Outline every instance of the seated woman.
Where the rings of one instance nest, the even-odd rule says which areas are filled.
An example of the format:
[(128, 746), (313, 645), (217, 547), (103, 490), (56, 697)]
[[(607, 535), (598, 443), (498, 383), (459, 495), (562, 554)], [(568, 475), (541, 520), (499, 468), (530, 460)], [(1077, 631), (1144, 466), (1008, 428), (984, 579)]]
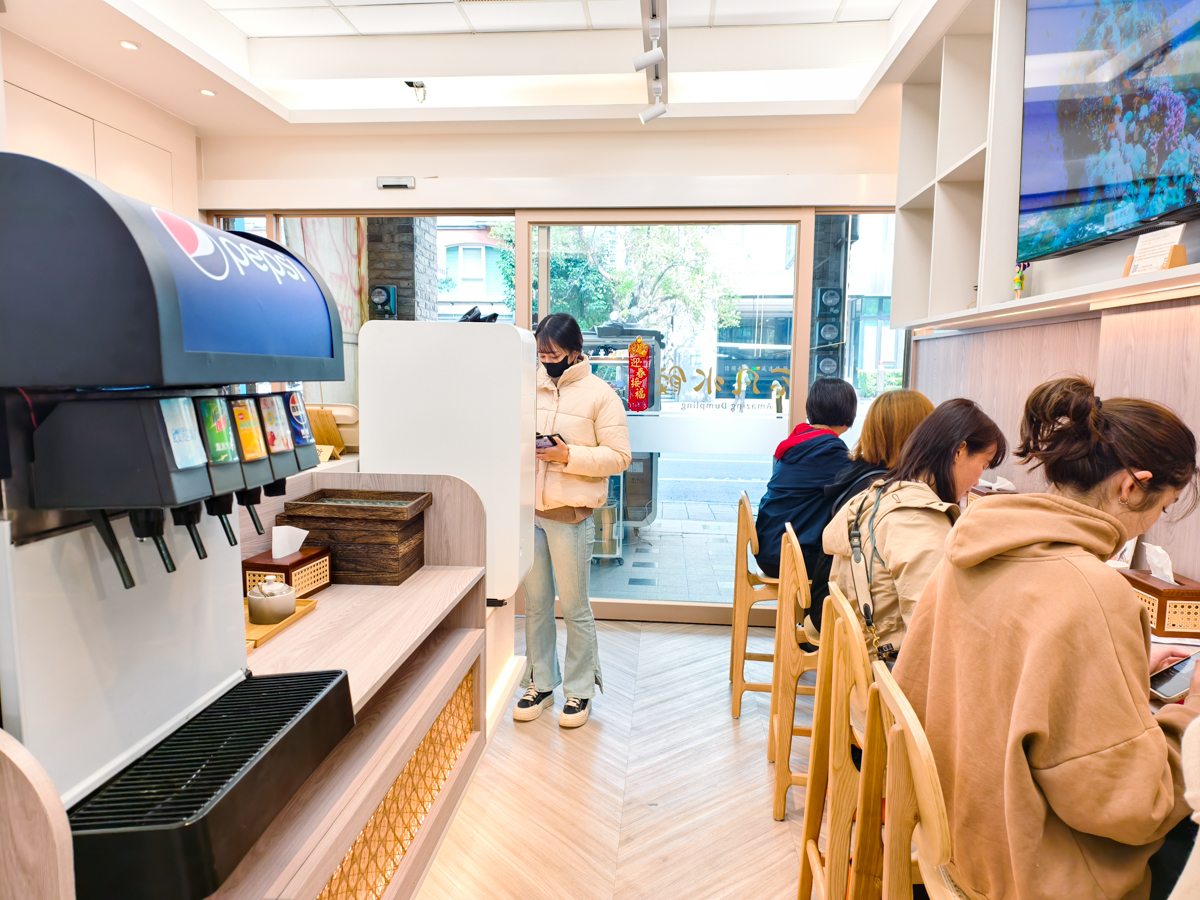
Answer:
[[(878, 658), (890, 663), (896, 659), (919, 597), (943, 554), (946, 538), (960, 512), (959, 502), (987, 469), (1002, 463), (1008, 445), (1000, 429), (973, 401), (955, 398), (940, 405), (916, 427), (903, 447), (899, 459), (886, 480), (851, 498), (833, 517), (823, 534), (824, 550), (835, 558), (831, 576), (855, 605), (869, 633), (874, 633)], [(852, 562), (852, 531), (860, 534), (863, 560), (856, 576)], [(866, 622), (864, 605), (872, 615)]]
[(915, 611), (895, 676), (925, 726), (944, 793), (953, 849), (948, 871), (968, 896), (1022, 900), (1167, 898), (1179, 869), (1167, 875), (1148, 862), (1169, 834), (1187, 841), (1189, 823), (1172, 832), (1188, 813), (1180, 764), (1180, 735), (1200, 713), (1200, 674), (1194, 675), (1188, 700), (1151, 711), (1148, 674), (1179, 649), (1150, 644), (1148, 614), (1123, 576), (1104, 562), (1132, 536), (1144, 533), (1197, 477), (1197, 439), (1170, 410), (1142, 399), (1098, 399), (1088, 381), (1073, 377), (1041, 384), (1026, 400), (1017, 457), (1041, 467), (1050, 484), (1046, 493), (992, 496), (974, 503), (949, 535), (943, 565), (935, 572)]
[(818, 631), (820, 611), (828, 590), (829, 559), (821, 548), (821, 533), (829, 519), (830, 503), (823, 490), (848, 463), (848, 449), (839, 437), (854, 423), (857, 410), (857, 397), (850, 383), (838, 378), (819, 378), (809, 389), (806, 405), (807, 424), (800, 425), (777, 447), (772, 475), (760, 504), (756, 524), (760, 552), (755, 557), (762, 571), (772, 577), (778, 577), (781, 541), (786, 523), (791, 523), (800, 544), (812, 589), (811, 611)]
[(851, 464), (838, 473), (833, 483), (826, 486), (824, 495), (832, 501), (832, 511), (836, 513), (850, 498), (860, 493), (886, 474), (897, 463), (902, 447), (915, 428), (934, 410), (933, 405), (926, 396), (916, 390), (894, 390), (880, 394), (871, 405), (865, 418), (859, 441), (851, 455)]

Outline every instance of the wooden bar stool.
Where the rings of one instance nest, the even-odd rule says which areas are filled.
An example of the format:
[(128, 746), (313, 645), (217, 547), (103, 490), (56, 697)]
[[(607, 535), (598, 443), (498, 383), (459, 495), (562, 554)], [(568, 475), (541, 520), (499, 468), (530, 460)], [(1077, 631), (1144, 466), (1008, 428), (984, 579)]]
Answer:
[(777, 600), (779, 580), (750, 571), (748, 553), (757, 554), (759, 550), (758, 538), (748, 495), (743, 491), (739, 499), (736, 538), (730, 672), (730, 679), (733, 684), (732, 717), (740, 718), (742, 698), (744, 691), (771, 692), (771, 684), (750, 682), (745, 681), (744, 668), (746, 660), (774, 663), (774, 654), (747, 653), (749, 614), (752, 606), (758, 603)]
[(72, 838), (66, 811), (49, 776), (28, 750), (14, 738), (0, 729), (0, 900), (75, 900)]
[[(823, 612), (822, 630), (825, 637), (818, 658), (817, 684), (802, 837), (801, 865), (798, 897), (808, 900), (814, 888), (820, 900), (839, 900), (846, 896), (851, 856), (851, 844), (859, 792), (859, 774), (850, 755), (852, 745), (863, 746), (872, 673), (866, 637), (851, 603), (833, 582)], [(822, 855), (818, 842), (826, 810), (828, 815), (826, 849)]]
[[(932, 900), (965, 900), (966, 895), (955, 883), (946, 867), (951, 857), (951, 838), (945, 804), (933, 754), (917, 715), (884, 663), (873, 662), (874, 683), (869, 693), (857, 826), (853, 846), (854, 865), (850, 890), (851, 900), (876, 900), (882, 896), (882, 900), (910, 900), (914, 881), (922, 881)], [(886, 823), (883, 814), (886, 795)]]
[(812, 737), (811, 727), (795, 725), (796, 695), (815, 696), (816, 687), (799, 684), (800, 677), (806, 672), (817, 670), (819, 652), (805, 652), (799, 646), (806, 638), (801, 624), (810, 604), (811, 595), (803, 555), (791, 524), (787, 522), (781, 542), (780, 582), (775, 634), (775, 652), (768, 737), (769, 757), (775, 762), (774, 819), (785, 819), (787, 791), (793, 786), (805, 786), (807, 775), (792, 771), (790, 759), (793, 736)]

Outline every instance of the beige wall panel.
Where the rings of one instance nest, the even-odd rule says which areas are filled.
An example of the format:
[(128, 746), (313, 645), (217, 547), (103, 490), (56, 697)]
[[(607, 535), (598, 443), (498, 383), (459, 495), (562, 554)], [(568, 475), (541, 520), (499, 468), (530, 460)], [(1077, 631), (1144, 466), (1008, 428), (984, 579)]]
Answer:
[(96, 178), (115, 191), (169, 210), (173, 208), (172, 161), (171, 154), (165, 150), (97, 121), (95, 125)]
[(7, 151), (36, 157), (95, 178), (96, 171), (93, 121), (89, 118), (14, 85), (5, 83), (4, 90), (7, 113)]
[(3, 53), (5, 82), (52, 101), (60, 106), (160, 148), (171, 154), (172, 210), (193, 218), (198, 216), (197, 142), (195, 127), (137, 96), (0, 27), (0, 45)]
[[(1181, 416), (1194, 432), (1200, 432), (1200, 357), (1195, 350), (1200, 344), (1200, 299), (1194, 298), (1146, 306), (1105, 310), (1101, 322), (1097, 392), (1101, 399), (1118, 396), (1152, 399), (1169, 407)], [(1164, 547), (1171, 555), (1176, 572), (1192, 578), (1200, 577), (1200, 513), (1174, 521), (1170, 515), (1149, 531), (1146, 540)]]
[[(919, 340), (914, 343), (912, 387), (925, 393), (935, 405), (958, 396), (975, 400), (1001, 427), (1013, 448), (1017, 443), (1025, 398), (1033, 387), (1057, 375), (1076, 374), (1096, 378), (1102, 321), (1096, 318)], [(1045, 481), (1009, 457), (998, 471), (1024, 491), (1042, 489)]]

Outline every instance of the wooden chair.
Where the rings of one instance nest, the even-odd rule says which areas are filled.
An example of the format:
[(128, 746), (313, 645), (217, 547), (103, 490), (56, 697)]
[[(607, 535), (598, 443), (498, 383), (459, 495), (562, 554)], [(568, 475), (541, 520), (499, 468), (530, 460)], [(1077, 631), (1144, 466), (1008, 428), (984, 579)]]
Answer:
[[(851, 604), (836, 584), (831, 582), (823, 613), (822, 630), (825, 637), (819, 653), (809, 767), (802, 832), (801, 867), (798, 894), (799, 900), (809, 900), (814, 887), (820, 900), (834, 900), (846, 897), (851, 855), (851, 844), (859, 792), (859, 775), (851, 756), (851, 745), (863, 746), (872, 674), (866, 636)], [(826, 849), (823, 855), (818, 847), (822, 823), (828, 809)]]
[(744, 668), (746, 660), (774, 663), (774, 654), (747, 653), (747, 645), (750, 609), (757, 603), (777, 600), (779, 580), (750, 571), (748, 553), (757, 554), (759, 550), (758, 538), (748, 495), (743, 491), (739, 499), (735, 556), (732, 639), (731, 644), (730, 679), (733, 683), (732, 716), (739, 719), (744, 691), (771, 692), (771, 684), (750, 682), (745, 681)]
[[(874, 683), (869, 693), (857, 826), (853, 847), (854, 864), (850, 889), (851, 900), (911, 900), (913, 882), (922, 881), (932, 900), (964, 900), (965, 894), (957, 887), (946, 867), (951, 857), (951, 838), (944, 800), (932, 751), (918, 717), (884, 663), (873, 663)], [(886, 821), (883, 813), (886, 795)]]
[(74, 900), (75, 894), (71, 832), (65, 809), (47, 773), (23, 745), (0, 729), (0, 900)]
[(806, 638), (801, 624), (811, 601), (810, 588), (803, 556), (792, 526), (788, 523), (781, 541), (780, 581), (775, 634), (775, 648), (768, 737), (769, 757), (775, 764), (775, 781), (773, 813), (775, 819), (782, 820), (786, 817), (786, 800), (789, 787), (806, 785), (807, 776), (792, 771), (790, 761), (793, 736), (812, 737), (811, 727), (795, 725), (796, 695), (815, 696), (816, 687), (799, 684), (800, 677), (806, 672), (817, 670), (819, 652), (804, 652), (799, 645)]

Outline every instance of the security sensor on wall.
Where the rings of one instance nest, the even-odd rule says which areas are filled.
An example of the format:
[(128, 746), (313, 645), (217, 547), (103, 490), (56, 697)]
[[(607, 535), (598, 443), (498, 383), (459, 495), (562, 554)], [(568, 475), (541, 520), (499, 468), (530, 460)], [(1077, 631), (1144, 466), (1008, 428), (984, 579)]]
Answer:
[(379, 176), (377, 179), (377, 189), (415, 189), (415, 176)]
[(643, 71), (651, 66), (665, 62), (665, 55), (661, 47), (656, 46), (651, 50), (635, 57), (633, 61), (635, 71)]

